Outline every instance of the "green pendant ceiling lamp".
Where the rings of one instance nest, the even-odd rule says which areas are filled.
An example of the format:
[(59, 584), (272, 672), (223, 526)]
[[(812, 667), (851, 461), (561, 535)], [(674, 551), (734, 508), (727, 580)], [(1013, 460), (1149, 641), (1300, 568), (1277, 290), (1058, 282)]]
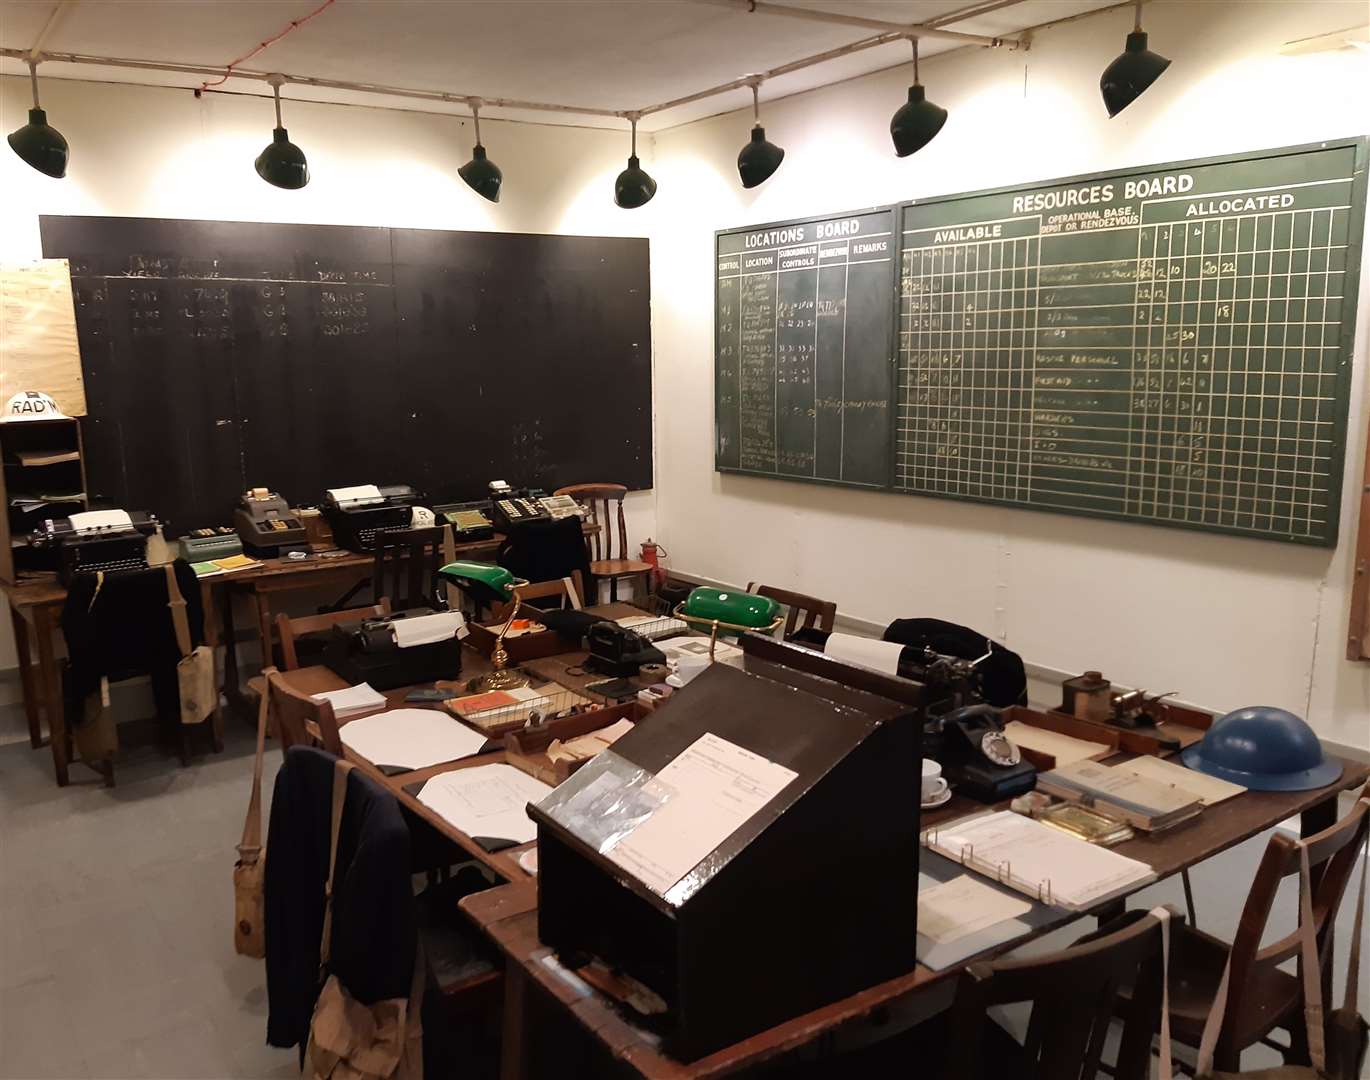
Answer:
[(743, 187), (747, 189), (757, 187), (775, 173), (785, 156), (785, 150), (766, 140), (764, 129), (759, 122), (759, 88), (760, 78), (750, 81), (754, 102), (754, 125), (749, 143), (738, 153), (737, 165)]
[(1172, 61), (1147, 49), (1148, 38), (1141, 26), (1141, 14), (1142, 0), (1136, 0), (1134, 30), (1127, 36), (1125, 49), (1105, 70), (1100, 79), (1100, 90), (1110, 117), (1115, 116), (1149, 88), (1168, 67)]
[(919, 38), (911, 36), (914, 66), (914, 82), (908, 92), (908, 101), (896, 111), (891, 121), (890, 132), (897, 156), (906, 157), (921, 149), (938, 134), (947, 120), (948, 111), (926, 100), (924, 90), (919, 79)]
[(273, 141), (255, 158), (255, 169), (260, 177), (274, 186), (290, 190), (302, 189), (309, 181), (309, 171), (304, 153), (294, 144), (289, 141), (287, 130), (282, 126), (281, 117), (280, 89), (285, 80), (280, 74), (272, 74), (268, 80), (273, 89), (276, 115), (276, 125), (273, 132)]
[(498, 203), (502, 181), (502, 172), (496, 164), (488, 159), (480, 138), (478, 110), (482, 102), (477, 98), (472, 98), (467, 100), (471, 107), (474, 125), (475, 141), (472, 159), (458, 170), (458, 175), (471, 189), (484, 198), (494, 203)]
[(45, 111), (40, 106), (36, 73), (37, 59), (28, 60), (33, 94), (33, 106), (28, 113), (28, 123), (8, 135), (8, 143), (17, 155), (30, 166), (52, 178), (64, 178), (69, 158), (69, 149), (67, 141), (58, 130), (47, 124)]
[(653, 198), (657, 189), (657, 183), (640, 165), (636, 152), (636, 124), (640, 114), (636, 112), (622, 114), (631, 122), (631, 149), (627, 167), (616, 178), (614, 190), (615, 202), (620, 208), (633, 209), (643, 206)]

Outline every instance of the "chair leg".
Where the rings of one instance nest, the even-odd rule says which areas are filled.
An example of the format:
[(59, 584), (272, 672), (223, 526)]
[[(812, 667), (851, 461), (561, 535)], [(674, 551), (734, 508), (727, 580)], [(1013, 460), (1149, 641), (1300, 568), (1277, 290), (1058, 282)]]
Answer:
[(618, 577), (610, 577), (610, 602), (617, 602), (618, 598)]
[(1181, 872), (1182, 882), (1190, 928), (1197, 929), (1197, 920), (1189, 868), (1185, 868)]
[(222, 753), (224, 749), (223, 736), (223, 720), (222, 709), (216, 705), (209, 719), (213, 751), (215, 753)]

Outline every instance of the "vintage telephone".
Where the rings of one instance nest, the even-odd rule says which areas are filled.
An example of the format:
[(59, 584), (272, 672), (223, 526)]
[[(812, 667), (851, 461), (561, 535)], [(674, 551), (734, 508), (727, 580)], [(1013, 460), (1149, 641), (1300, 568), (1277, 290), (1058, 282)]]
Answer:
[(644, 637), (613, 622), (605, 620), (590, 626), (586, 634), (590, 652), (583, 665), (588, 669), (615, 677), (628, 677), (637, 675), (641, 666), (649, 663), (666, 664), (666, 656)]
[(924, 755), (938, 760), (949, 783), (958, 793), (986, 802), (995, 802), (1027, 792), (1035, 787), (1037, 771), (1032, 764), (1022, 759), (1019, 749), (1005, 736), (999, 709), (982, 703), (958, 707), (927, 720), (924, 727)]
[(546, 522), (552, 520), (551, 512), (529, 491), (512, 489), (504, 480), (496, 480), (489, 483), (492, 516), (496, 527), (507, 534), (511, 528), (537, 522)]

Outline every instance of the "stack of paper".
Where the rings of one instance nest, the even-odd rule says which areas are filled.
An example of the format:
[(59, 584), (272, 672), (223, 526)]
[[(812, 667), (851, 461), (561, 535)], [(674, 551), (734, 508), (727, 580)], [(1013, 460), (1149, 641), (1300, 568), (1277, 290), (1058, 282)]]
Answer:
[(1141, 829), (1152, 831), (1165, 829), (1195, 816), (1202, 811), (1202, 800), (1191, 792), (1174, 786), (1145, 779), (1132, 772), (1090, 761), (1078, 761), (1039, 775), (1037, 783), (1039, 790), (1074, 801), (1081, 801)]
[(964, 874), (945, 882), (924, 887), (921, 879), (917, 898), (918, 910), (917, 931), (935, 944), (946, 944), (983, 931), (1004, 922), (1017, 919), (1031, 910), (1031, 904), (998, 891), (977, 878)]
[(1115, 767), (1139, 777), (1181, 790), (1201, 800), (1204, 806), (1210, 806), (1247, 791), (1246, 787), (1191, 770), (1180, 764), (1150, 756), (1141, 756)]
[(386, 703), (383, 696), (365, 682), (352, 687), (312, 695), (314, 700), (327, 701), (333, 706), (335, 718), (339, 720), (384, 708)]
[(430, 709), (395, 709), (359, 719), (340, 727), (340, 738), (344, 745), (375, 765), (419, 769), (460, 759), (479, 753), (486, 741), (485, 736), (471, 730), (444, 712)]
[(1154, 870), (1144, 863), (1068, 835), (1032, 819), (1009, 811), (1000, 811), (969, 817), (923, 834), (924, 843), (941, 854), (1040, 901), (1078, 911), (1128, 893), (1155, 878)]
[(1049, 729), (1037, 727), (1015, 719), (1005, 726), (1005, 735), (1017, 746), (1048, 755), (1054, 758), (1057, 767), (1083, 760), (1093, 760), (1112, 755), (1115, 751), (1108, 745), (1066, 735)]

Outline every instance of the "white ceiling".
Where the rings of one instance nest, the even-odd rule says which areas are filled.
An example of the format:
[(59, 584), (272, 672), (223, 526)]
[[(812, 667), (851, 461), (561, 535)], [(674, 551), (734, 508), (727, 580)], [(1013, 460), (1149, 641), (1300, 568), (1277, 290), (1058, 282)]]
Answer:
[[(314, 18), (242, 65), (247, 69), (444, 92), (627, 110), (667, 101), (873, 36), (876, 30), (674, 0), (337, 0)], [(319, 7), (319, 0), (68, 0), (45, 41), (44, 50), (221, 67)], [(1117, 0), (1020, 0), (980, 16), (946, 23), (946, 29), (998, 37), (1110, 5)], [(764, 101), (907, 62), (909, 45), (896, 41), (776, 78), (762, 87)], [(779, 0), (785, 4), (906, 24), (934, 22), (950, 13), (989, 5), (988, 0)], [(57, 4), (54, 0), (0, 0), (0, 47), (30, 49)], [(48, 62), (39, 69), (42, 76), (192, 87), (202, 79), (189, 75)], [(282, 93), (288, 98), (393, 106), (439, 112), (465, 112), (465, 105), (406, 100), (349, 91), (290, 85)], [(655, 130), (749, 105), (750, 91), (744, 88), (643, 118), (642, 129)], [(508, 119), (623, 127), (616, 118), (491, 109), (488, 114)], [(223, 91), (269, 94), (261, 82), (230, 78)], [(920, 49), (925, 57), (959, 46), (955, 41), (925, 38)], [(23, 74), (22, 62), (5, 58), (0, 73)]]

